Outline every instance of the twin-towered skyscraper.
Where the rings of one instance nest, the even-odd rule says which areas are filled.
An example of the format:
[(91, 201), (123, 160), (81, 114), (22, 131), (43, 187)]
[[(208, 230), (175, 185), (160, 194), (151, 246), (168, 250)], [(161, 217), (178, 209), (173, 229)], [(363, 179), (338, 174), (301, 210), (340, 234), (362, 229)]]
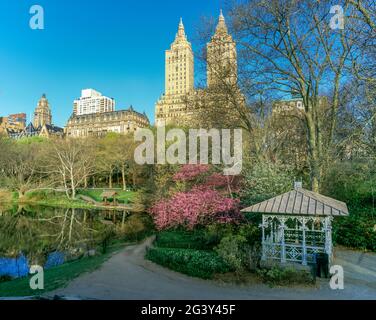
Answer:
[[(194, 89), (194, 55), (191, 44), (188, 40), (185, 31), (182, 19), (181, 18), (175, 39), (169, 50), (166, 50), (165, 65), (165, 93), (156, 104), (155, 113), (155, 121), (157, 126), (162, 125), (164, 123), (182, 125), (190, 121), (195, 111), (196, 111), (192, 105), (200, 105), (200, 103), (194, 103), (190, 104), (186, 101), (200, 100), (202, 95), (199, 91)], [(212, 87), (217, 85), (223, 81), (236, 84), (237, 80), (237, 59), (236, 44), (228, 32), (224, 17), (221, 11), (215, 33), (207, 45), (207, 86)]]

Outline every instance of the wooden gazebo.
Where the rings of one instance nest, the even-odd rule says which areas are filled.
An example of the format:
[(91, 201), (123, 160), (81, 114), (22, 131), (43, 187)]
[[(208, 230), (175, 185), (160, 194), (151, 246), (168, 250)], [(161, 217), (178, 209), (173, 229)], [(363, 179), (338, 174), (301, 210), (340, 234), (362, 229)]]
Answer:
[(332, 223), (333, 217), (340, 216), (347, 216), (349, 212), (346, 204), (337, 200), (304, 189), (300, 187), (297, 187), (291, 191), (241, 210), (244, 212), (262, 213), (262, 223), (260, 226), (262, 229), (262, 260), (278, 260), (283, 263), (289, 262), (301, 263), (303, 265), (314, 262), (314, 255), (320, 253), (325, 253), (329, 256), (329, 265), (332, 257)]
[(106, 206), (108, 203), (109, 199), (113, 199), (113, 204), (116, 205), (117, 203), (117, 199), (118, 193), (116, 191), (112, 191), (111, 190), (107, 191), (104, 191), (101, 195), (102, 200)]

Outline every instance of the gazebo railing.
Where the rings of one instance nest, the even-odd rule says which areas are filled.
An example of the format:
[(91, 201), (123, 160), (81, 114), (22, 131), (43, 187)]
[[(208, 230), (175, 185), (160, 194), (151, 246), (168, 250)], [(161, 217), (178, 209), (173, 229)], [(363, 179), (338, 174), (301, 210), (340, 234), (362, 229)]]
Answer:
[(331, 232), (331, 217), (311, 216), (306, 217), (298, 216), (270, 215), (263, 215), (263, 222), (260, 226), (262, 229), (262, 237), (263, 251), (262, 260), (273, 259), (278, 259), (283, 263), (287, 261), (300, 262), (303, 266), (313, 261), (315, 253), (327, 253), (330, 260), (332, 251)]
[[(304, 251), (301, 245), (289, 244), (281, 245), (283, 244), (269, 243), (263, 243), (263, 251), (267, 259), (282, 260), (293, 262), (303, 263), (303, 257)], [(321, 253), (325, 253), (325, 248), (321, 246), (306, 246), (306, 263), (314, 263), (314, 254)], [(285, 253), (283, 258), (283, 246)]]
[[(307, 244), (315, 247), (316, 246), (324, 246), (325, 244), (325, 231), (321, 230), (306, 230), (305, 233), (305, 240)], [(300, 230), (285, 228), (284, 232), (285, 240), (286, 243), (290, 243), (294, 244), (295, 242), (300, 243), (304, 242), (303, 241), (303, 234), (301, 230)]]

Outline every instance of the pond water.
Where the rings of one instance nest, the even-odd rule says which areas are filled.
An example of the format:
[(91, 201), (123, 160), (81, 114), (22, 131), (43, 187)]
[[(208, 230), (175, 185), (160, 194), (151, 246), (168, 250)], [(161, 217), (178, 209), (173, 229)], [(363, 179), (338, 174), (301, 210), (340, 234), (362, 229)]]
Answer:
[(112, 238), (120, 237), (124, 238), (135, 229), (142, 231), (145, 227), (142, 215), (134, 216), (129, 215), (127, 211), (96, 210), (80, 209), (68, 209), (34, 206), (5, 206), (0, 204), (0, 277), (18, 277), (27, 275), (31, 265), (39, 265), (49, 268), (86, 255), (93, 255), (104, 249)]

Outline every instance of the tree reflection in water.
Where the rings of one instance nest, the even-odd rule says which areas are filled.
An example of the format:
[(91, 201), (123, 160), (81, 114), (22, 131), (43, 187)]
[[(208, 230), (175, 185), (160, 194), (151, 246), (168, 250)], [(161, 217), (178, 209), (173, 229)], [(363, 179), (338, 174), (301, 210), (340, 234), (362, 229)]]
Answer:
[(44, 263), (49, 253), (56, 251), (66, 252), (66, 258), (70, 259), (87, 254), (90, 250), (100, 247), (105, 241), (107, 247), (109, 239), (116, 238), (125, 240), (132, 238), (132, 233), (136, 232), (136, 237), (150, 228), (150, 223), (146, 215), (131, 215), (127, 212), (118, 212), (107, 210), (68, 209), (45, 207), (36, 207), (27, 205), (10, 208), (0, 208), (0, 257), (18, 257), (21, 253), (27, 256), (30, 263)]

